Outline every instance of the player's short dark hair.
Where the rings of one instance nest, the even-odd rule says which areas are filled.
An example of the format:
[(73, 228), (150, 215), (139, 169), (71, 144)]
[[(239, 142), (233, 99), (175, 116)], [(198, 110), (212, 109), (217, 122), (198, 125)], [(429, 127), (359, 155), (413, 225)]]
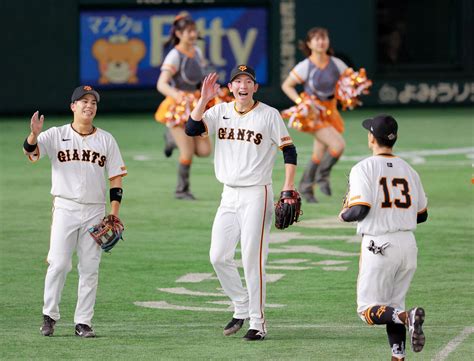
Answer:
[(379, 146), (387, 147), (392, 148), (396, 142), (397, 140), (397, 138), (395, 138), (391, 140), (383, 138), (376, 137), (374, 136), (375, 139)]

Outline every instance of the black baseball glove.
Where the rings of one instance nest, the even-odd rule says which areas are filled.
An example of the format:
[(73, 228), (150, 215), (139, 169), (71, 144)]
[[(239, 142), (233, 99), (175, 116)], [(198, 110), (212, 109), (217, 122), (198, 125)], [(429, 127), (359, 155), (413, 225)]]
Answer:
[[(298, 192), (293, 190), (289, 190), (285, 191), (281, 191), (280, 198), (275, 205), (275, 224), (276, 228), (280, 229), (284, 229), (291, 225), (295, 222), (297, 222), (299, 217), (302, 213), (301, 208), (301, 198)], [(287, 199), (292, 199), (295, 201), (292, 203), (286, 203), (285, 200)]]
[(124, 230), (124, 226), (120, 219), (113, 215), (108, 215), (98, 224), (90, 228), (89, 231), (92, 237), (97, 243), (105, 252), (109, 252), (116, 244), (120, 239), (123, 239), (122, 236)]

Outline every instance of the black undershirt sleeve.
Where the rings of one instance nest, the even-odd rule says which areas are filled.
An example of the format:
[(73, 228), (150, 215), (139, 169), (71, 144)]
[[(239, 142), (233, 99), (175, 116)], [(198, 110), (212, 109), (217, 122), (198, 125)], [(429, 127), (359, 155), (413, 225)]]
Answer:
[(198, 121), (193, 120), (190, 116), (189, 118), (185, 125), (185, 131), (186, 135), (191, 136), (199, 136), (207, 131), (204, 124), (202, 120)]
[(297, 165), (297, 156), (296, 147), (292, 144), (283, 148), (282, 153), (283, 151), (284, 163), (287, 164), (292, 164)]
[(420, 213), (417, 214), (417, 223), (422, 223), (426, 221), (428, 217), (428, 213), (426, 209), (424, 212)]
[(369, 213), (370, 207), (365, 205), (356, 205), (351, 207), (340, 216), (347, 222), (360, 221), (364, 219), (367, 215)]

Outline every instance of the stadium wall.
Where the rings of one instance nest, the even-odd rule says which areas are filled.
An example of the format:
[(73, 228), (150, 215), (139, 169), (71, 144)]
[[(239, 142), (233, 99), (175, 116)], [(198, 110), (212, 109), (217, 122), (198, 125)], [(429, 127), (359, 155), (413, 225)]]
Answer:
[[(380, 33), (383, 26), (384, 9), (377, 0), (360, 1), (355, 6), (353, 0), (340, 0), (332, 2), (311, 0), (249, 0), (231, 1), (209, 0), (41, 0), (5, 0), (0, 4), (0, 19), (3, 26), (6, 42), (0, 64), (4, 72), (4, 85), (0, 90), (0, 114), (22, 114), (38, 109), (44, 112), (64, 113), (69, 111), (69, 98), (71, 90), (82, 81), (81, 63), (85, 33), (81, 26), (81, 14), (85, 11), (117, 11), (126, 13), (130, 10), (179, 12), (182, 8), (193, 11), (203, 11), (207, 8), (249, 8), (249, 16), (259, 7), (267, 10), (265, 42), (252, 44), (251, 52), (265, 51), (265, 62), (257, 69), (265, 69), (265, 83), (259, 92), (259, 99), (280, 108), (291, 105), (280, 89), (281, 80), (295, 64), (303, 58), (296, 45), (298, 40), (303, 39), (309, 27), (320, 26), (328, 28), (336, 55), (355, 68), (365, 67), (374, 84), (371, 94), (364, 98), (364, 104), (372, 106), (436, 105), (453, 104), (472, 106), (474, 102), (474, 63), (472, 34), (474, 33), (473, 6), (471, 0), (453, 0), (435, 4), (427, 14), (434, 17), (447, 9), (452, 13), (442, 23), (432, 20), (430, 30), (422, 27), (431, 20), (422, 21), (413, 5), (404, 17), (408, 28), (419, 25), (420, 31), (412, 31), (410, 41), (417, 57), (433, 52), (427, 64), (411, 63), (389, 66), (380, 63)], [(140, 111), (153, 113), (162, 98), (152, 86), (103, 86), (101, 90), (102, 97), (101, 112)], [(439, 46), (434, 49), (424, 42), (430, 35), (439, 39)]]

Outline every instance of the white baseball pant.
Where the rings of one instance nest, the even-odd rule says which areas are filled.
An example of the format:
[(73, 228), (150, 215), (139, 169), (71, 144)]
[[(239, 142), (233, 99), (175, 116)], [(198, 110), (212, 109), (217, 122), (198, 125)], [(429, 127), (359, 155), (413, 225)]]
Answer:
[(43, 314), (47, 315), (56, 320), (60, 319), (59, 305), (67, 274), (72, 268), (72, 258), (74, 250), (77, 250), (79, 279), (78, 290), (78, 298), (74, 318), (75, 324), (81, 323), (91, 326), (91, 321), (93, 316), (98, 282), (98, 273), (102, 250), (90, 235), (88, 229), (101, 221), (105, 214), (105, 204), (82, 204), (56, 196), (54, 201), (52, 229), (51, 230), (50, 247), (47, 259), (49, 265), (46, 276), (45, 281)]
[[(250, 328), (266, 332), (265, 327), (264, 309), (266, 297), (266, 281), (265, 266), (268, 254), (269, 235), (271, 226), (273, 209), (273, 193), (271, 185), (261, 186), (237, 187), (224, 186), (221, 202), (216, 214), (212, 230), (212, 235), (210, 251), (210, 259), (219, 280), (224, 291), (234, 304), (234, 318), (242, 319), (250, 318)], [(239, 272), (234, 261), (235, 250), (240, 239), (242, 261), (247, 289), (243, 287)]]
[[(357, 284), (357, 312), (359, 313), (374, 305), (384, 305), (392, 307), (399, 310), (405, 310), (405, 298), (416, 270), (417, 266), (417, 256), (418, 250), (413, 232), (409, 231), (404, 231), (385, 234), (380, 236), (376, 236), (364, 235), (361, 245), (361, 252), (359, 266), (359, 272)], [(380, 247), (388, 242), (390, 244), (383, 250), (383, 254), (375, 254), (368, 249), (370, 241), (374, 241), (374, 245)]]

